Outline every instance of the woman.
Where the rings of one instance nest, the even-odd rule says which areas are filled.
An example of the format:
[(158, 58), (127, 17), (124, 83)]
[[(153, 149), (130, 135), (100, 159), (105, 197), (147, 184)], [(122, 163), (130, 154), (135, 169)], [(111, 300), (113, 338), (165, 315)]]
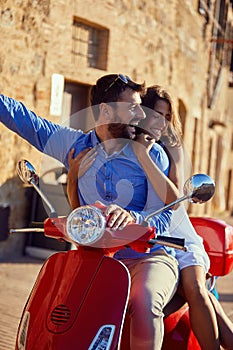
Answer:
[[(147, 93), (143, 99), (143, 105), (147, 107), (146, 110), (147, 117), (141, 125), (137, 139), (138, 142), (133, 142), (133, 148), (148, 178), (162, 200), (166, 203), (173, 201), (177, 195), (183, 184), (183, 153), (181, 141), (181, 125), (172, 100), (170, 96), (165, 90), (158, 86), (154, 86), (147, 89)], [(181, 213), (183, 218), (182, 224), (184, 228), (182, 233), (177, 232), (176, 226), (173, 222), (175, 236), (189, 237), (188, 241), (190, 249), (189, 253), (177, 252), (178, 259), (180, 264), (182, 285), (185, 297), (189, 304), (190, 310), (190, 317), (193, 330), (203, 350), (219, 349), (218, 328), (220, 332), (220, 340), (222, 345), (227, 349), (231, 349), (233, 343), (232, 324), (223, 311), (220, 305), (211, 293), (208, 294), (205, 284), (206, 280), (205, 277), (209, 267), (209, 260), (199, 237), (195, 232), (182, 205), (176, 212), (179, 218)], [(69, 160), (70, 169), (68, 173), (68, 195), (72, 209), (76, 208), (79, 204), (77, 193), (77, 174), (79, 171), (79, 178), (92, 165), (95, 160), (96, 150), (86, 149), (74, 159), (72, 150), (70, 153)], [(163, 137), (163, 144), (170, 160), (170, 168), (167, 191), (164, 186), (161, 186), (161, 176), (165, 177), (150, 159), (149, 151), (155, 141), (159, 140)], [(212, 303), (216, 306), (214, 310)]]
[[(206, 273), (208, 272), (209, 264), (208, 258), (201, 243), (190, 222), (182, 205), (175, 213), (171, 227), (175, 235), (180, 235), (185, 238), (188, 237), (187, 243), (189, 247), (189, 253), (179, 251), (176, 256), (179, 262), (181, 273), (181, 282), (185, 298), (189, 304), (191, 325), (202, 349), (219, 349), (218, 327), (220, 331), (220, 340), (223, 346), (227, 349), (233, 348), (233, 326), (212, 294), (207, 292), (206, 285)], [(153, 174), (149, 169), (148, 158), (144, 154), (149, 152), (150, 142), (145, 134), (148, 134), (157, 141), (162, 138), (165, 151), (167, 152), (170, 162), (170, 168), (169, 177), (180, 191), (183, 185), (184, 172), (183, 153), (181, 138), (181, 125), (179, 117), (174, 107), (173, 101), (170, 95), (166, 90), (159, 86), (155, 85), (147, 89), (147, 92), (142, 101), (143, 106), (146, 107), (146, 111), (147, 117), (141, 123), (142, 133), (138, 136), (138, 141), (146, 147), (138, 147), (134, 142), (134, 149), (143, 168), (154, 188), (156, 188), (156, 184), (154, 180)], [(178, 224), (174, 224), (174, 220), (182, 215), (183, 222)], [(182, 224), (184, 228), (182, 233), (180, 232)]]

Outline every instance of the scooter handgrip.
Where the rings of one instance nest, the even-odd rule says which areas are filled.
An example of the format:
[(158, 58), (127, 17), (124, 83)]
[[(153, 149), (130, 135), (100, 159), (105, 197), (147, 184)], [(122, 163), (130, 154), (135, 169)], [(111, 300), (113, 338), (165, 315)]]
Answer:
[(151, 239), (147, 242), (150, 244), (155, 245), (153, 244), (158, 244), (168, 246), (177, 249), (182, 250), (186, 252), (187, 250), (187, 249), (184, 245), (184, 239), (170, 237), (164, 236), (156, 236), (156, 238), (155, 239)]
[(43, 228), (44, 226), (44, 222), (39, 222), (33, 221), (31, 222), (30, 222), (29, 226), (32, 227), (36, 227)]
[(179, 245), (184, 247), (185, 243), (185, 239), (181, 238), (170, 237), (168, 236), (156, 235), (156, 237), (158, 240), (174, 244)]

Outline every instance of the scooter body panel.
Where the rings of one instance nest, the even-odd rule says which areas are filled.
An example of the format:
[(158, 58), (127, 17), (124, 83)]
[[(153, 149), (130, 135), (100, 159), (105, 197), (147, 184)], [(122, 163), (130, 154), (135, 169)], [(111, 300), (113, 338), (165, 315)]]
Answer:
[(104, 256), (101, 252), (82, 248), (78, 251), (73, 251), (55, 254), (48, 259), (42, 268), (25, 308), (18, 331), (16, 350), (20, 349), (19, 344), (26, 333), (26, 350), (33, 350), (42, 349), (57, 350), (75, 349), (84, 350), (101, 349), (101, 342), (111, 344), (105, 349), (117, 349), (124, 319), (130, 286), (130, 279), (128, 271), (123, 264), (112, 258)]
[(210, 218), (200, 217), (189, 217), (196, 231), (203, 239), (204, 246), (207, 253), (210, 259), (210, 273), (214, 276), (223, 276), (230, 273), (233, 268), (233, 227), (224, 222), (225, 221)]
[(183, 305), (185, 306), (181, 308), (171, 314), (164, 319), (164, 338), (162, 350), (201, 350), (200, 346), (191, 328), (190, 324), (189, 313), (189, 309), (187, 305)]
[[(200, 346), (191, 328), (190, 324), (189, 313), (189, 309), (187, 303), (185, 303), (180, 306), (180, 297), (175, 297), (170, 301), (169, 305), (171, 312), (164, 319), (164, 338), (163, 343), (162, 350), (201, 350)], [(126, 314), (121, 342), (120, 350), (130, 350), (130, 318), (128, 314)]]

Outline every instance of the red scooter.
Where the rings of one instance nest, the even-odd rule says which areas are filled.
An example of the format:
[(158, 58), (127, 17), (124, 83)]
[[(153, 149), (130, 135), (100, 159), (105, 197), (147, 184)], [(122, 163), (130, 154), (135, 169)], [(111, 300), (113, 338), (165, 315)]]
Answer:
[[(43, 231), (45, 236), (73, 243), (77, 249), (53, 254), (44, 264), (38, 276), (24, 309), (18, 331), (15, 350), (116, 350), (130, 350), (129, 339), (129, 317), (127, 313), (127, 305), (130, 287), (130, 276), (126, 267), (119, 261), (113, 258), (114, 253), (122, 247), (129, 246), (138, 251), (144, 252), (155, 244), (162, 244), (185, 250), (184, 240), (156, 235), (154, 228), (147, 225), (148, 216), (143, 225), (130, 224), (123, 230), (119, 232), (110, 230), (106, 225), (108, 218), (104, 218), (103, 211), (104, 207), (100, 204), (89, 205), (77, 208), (67, 217), (58, 217), (56, 212), (38, 186), (38, 177), (32, 165), (26, 161), (20, 161), (18, 165), (18, 174), (23, 181), (32, 185), (40, 195), (50, 209), (50, 217), (45, 220), (43, 229), (34, 229), (35, 233)], [(224, 275), (230, 272), (233, 267), (233, 228), (220, 221), (202, 218), (191, 218), (192, 222), (196, 229), (202, 236), (211, 260), (211, 268), (210, 272), (214, 275)], [(187, 305), (178, 303), (175, 296), (168, 306), (169, 314), (164, 318), (165, 334), (163, 346), (163, 350), (196, 350), (201, 349), (190, 327), (188, 309)], [(199, 174), (192, 177), (187, 181), (184, 190), (185, 196), (170, 204), (171, 206), (185, 199), (195, 202), (204, 202), (211, 198), (214, 193), (214, 183), (207, 175)], [(10, 233), (32, 231), (31, 229), (12, 229)], [(156, 214), (170, 206), (166, 206), (152, 215)], [(218, 251), (221, 244), (222, 252)]]

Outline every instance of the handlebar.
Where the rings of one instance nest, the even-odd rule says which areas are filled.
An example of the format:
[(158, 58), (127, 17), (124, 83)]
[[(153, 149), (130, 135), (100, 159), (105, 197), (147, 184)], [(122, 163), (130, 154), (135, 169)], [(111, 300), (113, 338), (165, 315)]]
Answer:
[[(181, 238), (176, 238), (165, 236), (160, 235), (156, 236), (154, 228), (150, 227), (146, 228), (141, 225), (135, 223), (130, 225), (124, 230), (127, 230), (126, 234), (122, 236), (122, 230), (119, 235), (116, 230), (111, 233), (109, 228), (106, 233), (111, 236), (112, 247), (121, 247), (130, 245), (137, 246), (137, 244), (142, 248), (148, 247), (149, 248), (153, 245), (158, 244), (185, 251), (188, 249), (184, 246), (185, 244), (185, 240)], [(44, 236), (60, 240), (71, 241), (69, 236), (66, 231), (66, 217), (59, 217), (57, 218), (47, 218), (44, 223), (42, 228), (42, 223), (38, 223), (40, 227), (35, 227), (34, 225), (37, 223), (33, 223), (34, 227), (23, 228), (17, 229), (11, 229), (9, 233), (44, 233)], [(73, 239), (71, 243), (75, 243)]]
[(33, 232), (40, 233), (44, 233), (44, 228), (22, 228), (20, 229), (10, 229), (10, 234), (17, 233), (29, 233)]

